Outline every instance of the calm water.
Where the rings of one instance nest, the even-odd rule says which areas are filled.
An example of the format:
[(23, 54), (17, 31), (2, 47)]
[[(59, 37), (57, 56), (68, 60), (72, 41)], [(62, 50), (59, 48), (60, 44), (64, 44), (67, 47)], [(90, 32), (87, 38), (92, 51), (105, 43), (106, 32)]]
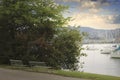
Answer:
[(84, 50), (83, 53), (84, 51), (87, 55), (87, 57), (83, 57), (81, 60), (85, 62), (84, 67), (83, 68), (84, 72), (95, 73), (100, 74), (111, 75), (116, 76), (120, 76), (120, 59), (114, 59), (110, 57), (110, 54), (101, 54), (101, 51), (100, 50), (104, 48), (110, 47), (115, 44), (88, 44), (90, 45), (85, 45), (82, 47), (86, 47), (90, 46), (92, 48), (89, 50)]

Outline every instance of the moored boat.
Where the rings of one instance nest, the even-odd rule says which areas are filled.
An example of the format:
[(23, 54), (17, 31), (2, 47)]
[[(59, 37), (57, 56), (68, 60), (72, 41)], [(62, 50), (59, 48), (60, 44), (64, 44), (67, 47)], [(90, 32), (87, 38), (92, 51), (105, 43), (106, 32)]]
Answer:
[(120, 58), (120, 45), (118, 48), (111, 52), (111, 57), (114, 58)]
[(118, 45), (112, 45), (114, 46), (110, 46), (102, 47), (104, 48), (100, 50), (101, 52), (101, 54), (109, 54), (117, 49), (118, 49)]

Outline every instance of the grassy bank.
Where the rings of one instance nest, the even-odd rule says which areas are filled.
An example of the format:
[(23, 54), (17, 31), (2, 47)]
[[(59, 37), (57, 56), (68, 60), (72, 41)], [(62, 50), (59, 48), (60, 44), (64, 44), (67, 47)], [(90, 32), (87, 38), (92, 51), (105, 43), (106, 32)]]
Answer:
[(43, 67), (34, 67), (28, 68), (30, 67), (15, 66), (0, 66), (2, 68), (12, 69), (17, 70), (22, 70), (26, 71), (35, 72), (45, 73), (58, 75), (70, 77), (83, 78), (93, 80), (120, 80), (120, 77), (109, 76), (105, 75), (94, 74), (88, 73), (79, 72), (73, 71), (68, 71), (58, 70), (50, 69)]

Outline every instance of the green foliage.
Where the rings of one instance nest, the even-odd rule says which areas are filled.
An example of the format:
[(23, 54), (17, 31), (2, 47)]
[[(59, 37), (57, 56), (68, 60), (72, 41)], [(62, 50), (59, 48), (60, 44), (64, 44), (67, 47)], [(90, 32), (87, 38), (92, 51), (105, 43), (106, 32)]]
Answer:
[(22, 59), (23, 66), (24, 65), (26, 65), (30, 67), (29, 58), (29, 56), (25, 55), (27, 56), (23, 56)]
[(29, 60), (33, 60), (42, 61), (46, 62), (47, 64), (55, 68), (64, 68), (68, 69), (75, 70), (77, 65), (76, 64), (78, 61), (79, 55), (83, 55), (79, 52), (81, 51), (81, 46), (82, 36), (77, 29), (73, 29), (63, 28), (63, 27), (69, 20), (69, 18), (64, 18), (62, 14), (68, 7), (56, 4), (53, 0), (1, 0), (0, 3), (0, 51), (1, 51), (0, 55), (4, 56), (2, 55), (8, 56), (13, 59), (22, 59), (22, 60), (25, 65), (29, 65)]
[(61, 28), (59, 33), (58, 34), (54, 36), (52, 44), (54, 45), (52, 45), (53, 47), (53, 51), (54, 52), (50, 53), (50, 58), (48, 58), (49, 62), (48, 63), (52, 66), (57, 68), (61, 68), (66, 69), (76, 70), (78, 67), (77, 63), (78, 63), (79, 56), (83, 56), (81, 53), (81, 48), (82, 36), (84, 35), (80, 34), (80, 33), (77, 29), (63, 28)]
[(4, 65), (5, 64), (10, 65), (10, 61), (9, 57), (4, 56), (0, 56), (0, 65)]
[(1, 52), (0, 55), (8, 55), (8, 52), (10, 57), (16, 59), (20, 59), (22, 56), (29, 55), (30, 51), (29, 51), (33, 45), (34, 44), (41, 46), (42, 46), (43, 50), (47, 46), (49, 41), (53, 36), (56, 32), (56, 28), (59, 27), (63, 26), (66, 23), (67, 19), (63, 17), (61, 13), (67, 8), (67, 7), (54, 3), (54, 1), (50, 0), (1, 0), (0, 3), (0, 48)]

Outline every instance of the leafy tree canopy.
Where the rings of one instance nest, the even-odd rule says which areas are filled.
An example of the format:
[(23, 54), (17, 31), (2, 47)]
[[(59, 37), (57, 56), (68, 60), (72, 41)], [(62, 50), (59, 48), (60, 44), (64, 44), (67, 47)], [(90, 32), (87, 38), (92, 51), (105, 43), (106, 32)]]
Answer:
[(46, 62), (47, 64), (55, 68), (65, 68), (74, 70), (76, 68), (76, 64), (78, 61), (78, 56), (80, 55), (81, 47), (82, 35), (75, 29), (64, 28), (63, 26), (69, 21), (69, 18), (64, 18), (63, 14), (62, 14), (68, 7), (61, 5), (57, 4), (52, 0), (0, 0), (0, 52), (1, 50), (0, 56), (5, 56), (9, 57), (13, 59), (21, 59), (25, 62), (22, 63), (29, 65), (28, 61), (31, 60), (37, 60)]
[[(50, 0), (1, 0), (0, 5), (0, 39), (1, 37), (0, 42), (4, 45), (6, 45), (5, 50), (8, 47), (12, 45), (14, 47), (16, 43), (24, 44), (24, 46), (31, 42), (40, 43), (42, 45), (42, 44), (46, 44), (46, 41), (50, 39), (56, 32), (56, 28), (59, 27), (63, 26), (66, 22), (67, 19), (62, 16), (62, 13), (67, 7), (54, 3), (54, 1)], [(44, 43), (42, 43), (40, 42), (44, 41)], [(9, 48), (8, 49), (8, 51), (10, 51)], [(14, 50), (15, 53), (15, 49), (13, 47)], [(1, 50), (5, 51), (4, 49)], [(1, 45), (2, 47), (2, 44)]]

